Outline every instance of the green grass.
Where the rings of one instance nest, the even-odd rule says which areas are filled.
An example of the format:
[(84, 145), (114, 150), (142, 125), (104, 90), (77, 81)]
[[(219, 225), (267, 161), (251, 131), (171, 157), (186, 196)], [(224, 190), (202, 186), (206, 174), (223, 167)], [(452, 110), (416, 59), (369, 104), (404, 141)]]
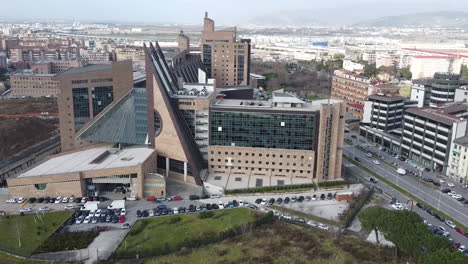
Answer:
[(60, 264), (64, 264), (67, 262), (51, 262), (39, 261), (22, 258), (17, 257), (0, 252), (0, 264), (44, 264), (49, 263)]
[[(280, 222), (276, 222), (261, 227), (247, 234), (228, 239), (218, 243), (195, 249), (184, 249), (170, 255), (143, 259), (140, 263), (151, 264), (235, 264), (240, 263), (263, 264), (307, 264), (311, 263), (318, 264), (342, 263), (349, 264), (372, 264), (376, 263), (383, 264), (396, 264), (405, 263), (405, 259), (394, 257), (393, 250), (385, 247), (379, 247), (353, 237), (346, 237), (342, 236), (334, 238), (330, 233), (315, 229), (308, 229)], [(119, 264), (136, 263), (136, 260), (125, 260), (116, 262)]]
[(295, 215), (301, 217), (305, 219), (316, 221), (320, 223), (322, 223), (334, 226), (340, 226), (338, 225), (340, 224), (335, 221), (317, 216), (308, 214), (298, 211), (295, 210), (282, 207), (281, 206), (271, 205), (269, 207), (275, 210), (280, 211), (284, 213), (289, 213), (287, 214)]
[[(67, 212), (55, 212), (35, 214), (30, 214), (22, 216), (18, 215), (0, 217), (0, 250), (22, 256), (30, 256), (34, 250), (38, 247), (72, 215), (72, 210)], [(20, 230), (19, 235), (21, 242), (21, 247), (19, 246), (18, 239), (17, 230)]]
[(244, 208), (213, 211), (214, 215), (212, 218), (200, 219), (198, 214), (192, 214), (140, 220), (136, 222), (132, 229), (116, 251), (116, 256), (132, 256), (142, 252), (149, 252), (152, 250), (162, 250), (166, 249), (175, 250), (185, 241), (190, 241), (211, 234), (215, 235), (220, 232), (240, 225), (246, 223), (255, 221), (258, 216), (257, 212)]
[(369, 174), (374, 176), (375, 177), (398, 191), (403, 194), (417, 202), (423, 204), (428, 208), (447, 219), (452, 221), (455, 225), (467, 231), (467, 227), (463, 225), (449, 216), (442, 212), (436, 209), (405, 190), (393, 183), (383, 177), (382, 177), (366, 167), (350, 158), (345, 156), (344, 158), (358, 167)]

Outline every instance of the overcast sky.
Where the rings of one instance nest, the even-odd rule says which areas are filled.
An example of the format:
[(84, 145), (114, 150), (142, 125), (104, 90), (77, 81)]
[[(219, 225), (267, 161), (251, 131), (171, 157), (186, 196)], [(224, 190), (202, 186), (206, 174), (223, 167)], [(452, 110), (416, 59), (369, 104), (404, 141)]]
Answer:
[(204, 11), (208, 11), (211, 18), (222, 24), (240, 24), (258, 16), (285, 10), (305, 10), (318, 11), (323, 14), (324, 10), (330, 12), (330, 16), (341, 16), (348, 12), (359, 13), (365, 19), (385, 15), (393, 15), (433, 11), (468, 11), (468, 0), (325, 0), (195, 0), (65, 0), (0, 0), (0, 18), (15, 19), (42, 20), (69, 19), (83, 21), (149, 22), (192, 23), (201, 24)]

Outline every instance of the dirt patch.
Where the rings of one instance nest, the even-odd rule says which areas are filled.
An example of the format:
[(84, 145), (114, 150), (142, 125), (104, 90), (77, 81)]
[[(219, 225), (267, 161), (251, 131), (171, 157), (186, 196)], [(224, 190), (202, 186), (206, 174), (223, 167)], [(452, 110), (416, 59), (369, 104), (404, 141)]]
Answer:
[(26, 117), (24, 118), (0, 118), (0, 147), (0, 160), (3, 160), (12, 156), (27, 148), (51, 137), (55, 133), (58, 128), (58, 118), (47, 119), (36, 117)]
[(40, 114), (41, 112), (58, 113), (58, 109), (57, 102), (55, 98), (43, 98), (31, 99), (14, 99), (10, 100), (0, 101), (0, 115), (7, 115), (28, 114), (32, 114), (36, 113)]

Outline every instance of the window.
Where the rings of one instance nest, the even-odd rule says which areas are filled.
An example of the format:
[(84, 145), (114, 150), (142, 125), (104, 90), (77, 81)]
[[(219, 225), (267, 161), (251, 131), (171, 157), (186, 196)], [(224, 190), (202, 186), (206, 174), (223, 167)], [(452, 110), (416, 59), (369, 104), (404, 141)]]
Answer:
[(153, 127), (155, 135), (158, 135), (160, 133), (161, 127), (162, 125), (160, 116), (158, 112), (156, 111), (154, 111), (153, 117), (154, 125)]
[(34, 187), (38, 190), (45, 190), (47, 186), (47, 184), (45, 183), (41, 184), (34, 184)]

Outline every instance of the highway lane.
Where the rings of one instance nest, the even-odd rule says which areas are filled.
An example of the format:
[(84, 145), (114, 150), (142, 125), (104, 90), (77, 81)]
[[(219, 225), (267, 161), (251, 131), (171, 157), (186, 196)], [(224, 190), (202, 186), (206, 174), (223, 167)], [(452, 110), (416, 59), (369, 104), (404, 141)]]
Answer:
[[(450, 234), (450, 236), (453, 240), (453, 242), (459, 242), (464, 245), (468, 247), (468, 237), (462, 235), (458, 233), (453, 229), (452, 229), (434, 217), (430, 215), (416, 206), (416, 203), (414, 203), (412, 210), (434, 226), (443, 226)], [(396, 198), (400, 202), (406, 205), (409, 210), (411, 210), (411, 205), (407, 203), (411, 199), (405, 195), (395, 190), (390, 186), (383, 182), (379, 181), (375, 185), (381, 189), (382, 189), (384, 193), (388, 194)], [(367, 179), (373, 176), (363, 171), (358, 167), (346, 160), (344, 160), (344, 164), (347, 165), (347, 171), (351, 172), (356, 175), (359, 175), (363, 178)], [(386, 209), (392, 209), (389, 203)]]
[(402, 176), (396, 173), (393, 168), (383, 163), (379, 165), (372, 163), (373, 158), (368, 157), (361, 151), (352, 146), (344, 146), (343, 150), (343, 154), (351, 158), (359, 157), (361, 164), (400, 187), (404, 189), (435, 208), (443, 212), (464, 225), (468, 227), (468, 208), (464, 207), (461, 203), (448, 196), (426, 186), (418, 182), (409, 176)]

